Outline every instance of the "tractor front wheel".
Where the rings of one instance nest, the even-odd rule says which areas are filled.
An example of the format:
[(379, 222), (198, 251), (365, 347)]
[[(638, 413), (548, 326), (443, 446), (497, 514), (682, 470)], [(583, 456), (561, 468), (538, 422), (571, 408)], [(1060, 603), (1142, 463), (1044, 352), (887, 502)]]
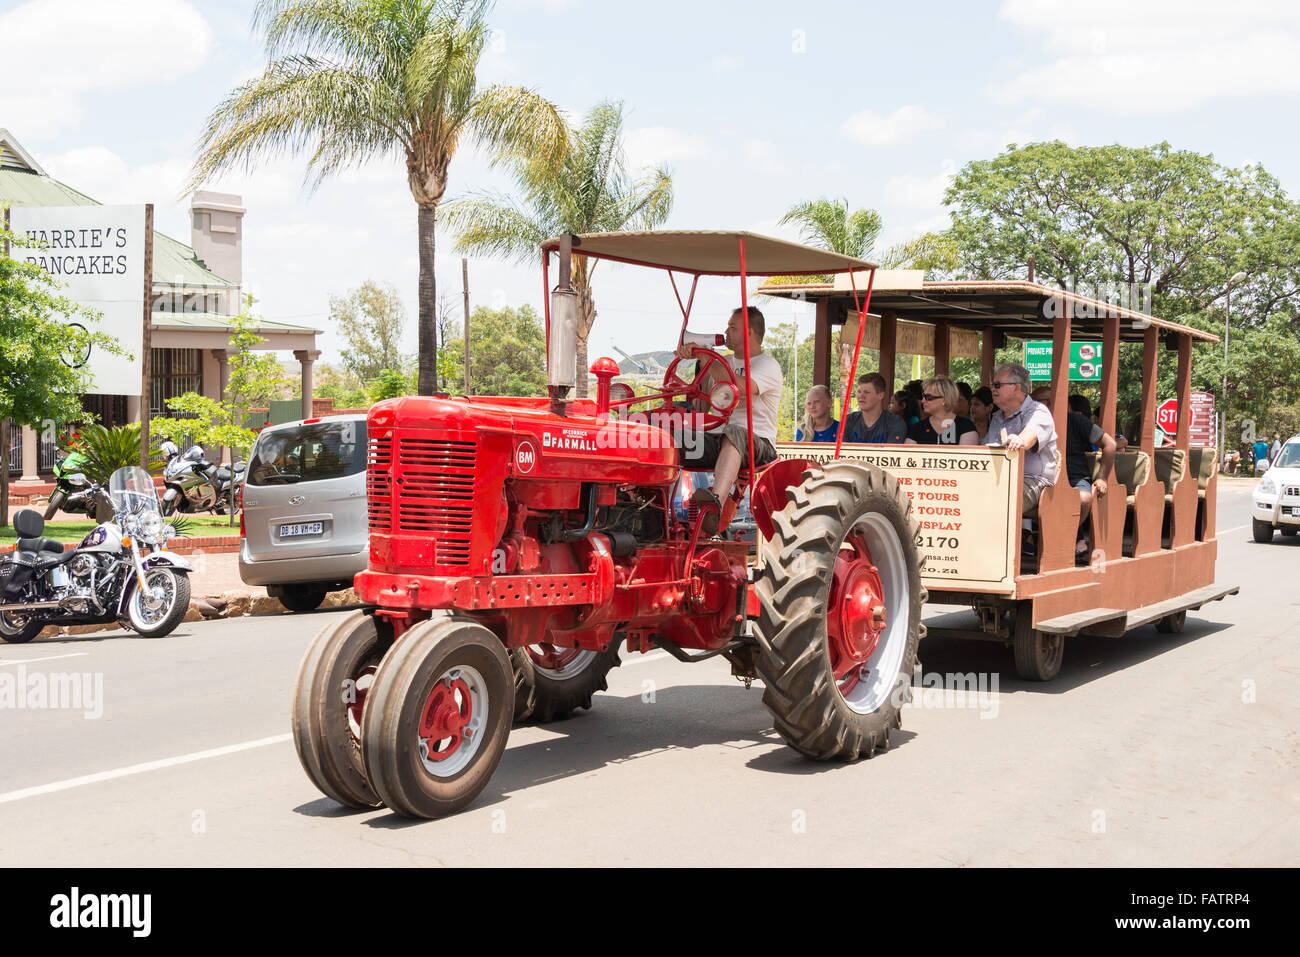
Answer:
[(377, 794), (392, 811), (409, 817), (436, 818), (458, 811), (473, 801), (487, 784), (504, 751), (510, 729), (514, 698), (510, 661), (502, 641), (484, 626), (460, 619), (438, 618), (421, 622), (406, 632), (379, 666), (365, 706), (362, 725), (362, 749), (368, 777)]
[(325, 795), (345, 806), (357, 808), (377, 807), (380, 802), (366, 776), (360, 745), (361, 726), (364, 704), (380, 662), (392, 644), (389, 631), (382, 635), (373, 617), (357, 611), (324, 627), (309, 647), (301, 665), (293, 699), (292, 716), (293, 738), (301, 763), (311, 781)]
[(546, 643), (510, 649), (509, 654), (514, 674), (515, 692), (514, 721), (534, 720), (543, 723), (567, 717), (578, 708), (590, 709), (594, 692), (607, 690), (606, 675), (621, 663), (617, 649), (621, 641), (616, 637), (605, 651), (559, 647)]
[(762, 544), (764, 567), (756, 585), (763, 646), (756, 667), (765, 685), (763, 700), (779, 733), (793, 747), (810, 758), (852, 760), (888, 748), (891, 729), (901, 727), (901, 708), (907, 699), (923, 628), (920, 611), (927, 595), (921, 584), (916, 542), (917, 528), (907, 495), (896, 479), (878, 468), (846, 463), (834, 463), (805, 473), (802, 485), (787, 490), (787, 507), (772, 516), (774, 534)]

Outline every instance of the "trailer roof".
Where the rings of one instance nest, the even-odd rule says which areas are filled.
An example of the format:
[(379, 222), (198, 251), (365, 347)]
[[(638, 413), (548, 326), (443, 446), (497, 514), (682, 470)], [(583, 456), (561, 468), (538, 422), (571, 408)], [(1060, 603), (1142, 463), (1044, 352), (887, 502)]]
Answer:
[[(746, 275), (776, 275), (818, 275), (875, 269), (875, 264), (858, 258), (745, 231), (659, 230), (654, 231), (591, 233), (574, 237), (573, 252), (591, 257), (700, 275), (740, 275), (739, 241), (744, 241)], [(562, 239), (557, 237), (542, 242), (542, 250), (557, 250)]]
[[(1165, 330), (1190, 335), (1193, 339), (1211, 343), (1221, 341), (1215, 334), (1111, 303), (1035, 283), (1012, 280), (906, 281), (906, 272), (878, 272), (870, 304), (871, 313), (892, 312), (900, 319), (933, 324), (944, 320), (952, 326), (993, 329), (1021, 338), (1051, 333), (1054, 313), (1052, 303), (1064, 298), (1071, 315), (1071, 327), (1079, 333), (1102, 335), (1104, 319), (1112, 315), (1121, 319), (1120, 340), (1141, 341), (1145, 324)], [(812, 300), (827, 299), (852, 303), (852, 295), (846, 277), (837, 277), (836, 282), (811, 284), (765, 284), (755, 292), (759, 295)]]

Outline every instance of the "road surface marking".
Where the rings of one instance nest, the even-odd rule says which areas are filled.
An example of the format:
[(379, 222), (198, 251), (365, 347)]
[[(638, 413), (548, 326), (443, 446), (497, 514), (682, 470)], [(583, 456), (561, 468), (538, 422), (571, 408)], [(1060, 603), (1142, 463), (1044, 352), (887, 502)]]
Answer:
[(86, 656), (90, 653), (70, 653), (68, 654), (31, 658), (11, 659), (0, 660), (0, 665), (19, 664), (26, 664), (35, 662), (82, 656)]
[(1251, 527), (1250, 523), (1223, 530), (1216, 530), (1216, 536), (1226, 534)]
[(0, 805), (24, 799), (133, 775), (167, 768), (290, 741), (293, 735), (288, 733), (241, 743), (134, 765), (0, 794)]

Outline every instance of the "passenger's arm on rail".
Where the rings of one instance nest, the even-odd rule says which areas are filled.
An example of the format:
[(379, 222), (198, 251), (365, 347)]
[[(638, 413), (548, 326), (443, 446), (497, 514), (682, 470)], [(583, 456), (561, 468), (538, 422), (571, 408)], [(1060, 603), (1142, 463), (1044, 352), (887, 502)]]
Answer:
[(1111, 472), (1117, 448), (1116, 440), (1109, 434), (1102, 431), (1100, 440), (1094, 440), (1101, 448), (1101, 459), (1098, 474), (1099, 478), (1093, 482), (1093, 488), (1096, 495), (1100, 496), (1105, 495), (1108, 489), (1106, 478)]

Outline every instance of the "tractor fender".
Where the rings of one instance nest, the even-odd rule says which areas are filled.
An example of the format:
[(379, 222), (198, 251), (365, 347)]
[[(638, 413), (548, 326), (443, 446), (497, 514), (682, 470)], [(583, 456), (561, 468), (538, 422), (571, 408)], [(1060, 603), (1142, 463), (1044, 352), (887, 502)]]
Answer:
[(771, 515), (785, 508), (787, 501), (785, 489), (802, 484), (804, 472), (810, 469), (821, 469), (821, 463), (805, 458), (790, 458), (779, 460), (762, 470), (750, 493), (750, 510), (763, 537), (772, 538), (774, 531)]

